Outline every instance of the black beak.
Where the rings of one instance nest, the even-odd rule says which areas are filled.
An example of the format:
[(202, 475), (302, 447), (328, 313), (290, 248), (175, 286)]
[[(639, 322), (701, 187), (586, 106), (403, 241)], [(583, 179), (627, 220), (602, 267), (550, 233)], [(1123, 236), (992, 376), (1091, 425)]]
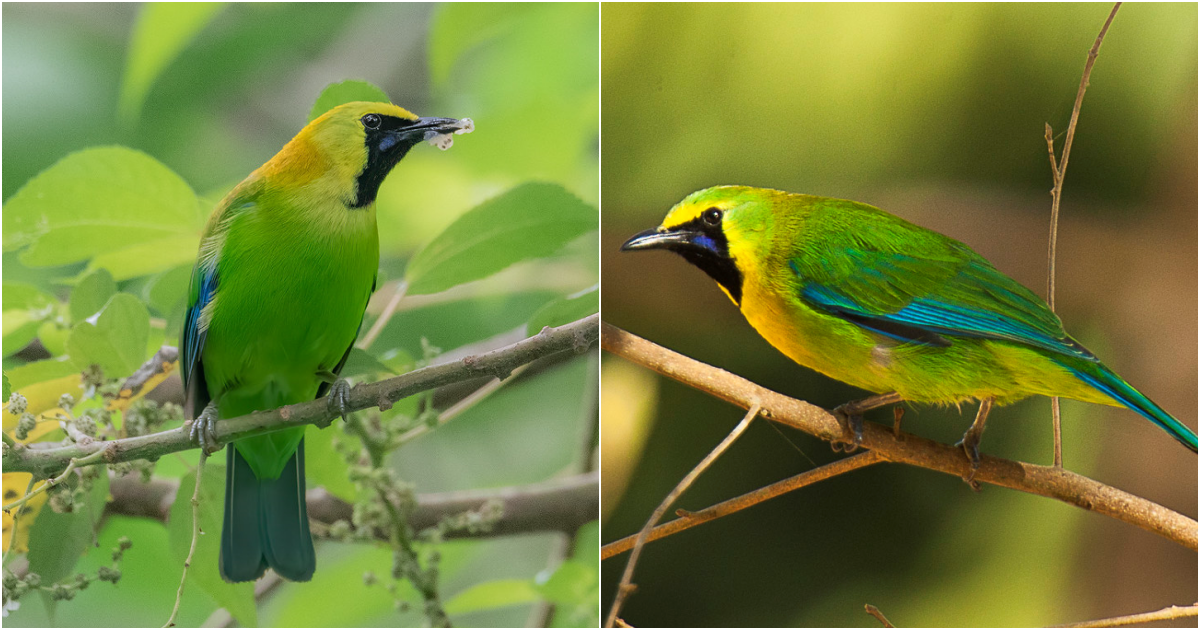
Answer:
[(621, 246), (620, 251), (633, 251), (655, 249), (669, 249), (691, 245), (694, 234), (686, 231), (660, 231), (656, 229), (650, 229), (634, 235)]
[(404, 128), (405, 131), (431, 131), (441, 134), (447, 134), (467, 127), (468, 123), (462, 120), (451, 118), (429, 117), (423, 117), (418, 119), (415, 123)]

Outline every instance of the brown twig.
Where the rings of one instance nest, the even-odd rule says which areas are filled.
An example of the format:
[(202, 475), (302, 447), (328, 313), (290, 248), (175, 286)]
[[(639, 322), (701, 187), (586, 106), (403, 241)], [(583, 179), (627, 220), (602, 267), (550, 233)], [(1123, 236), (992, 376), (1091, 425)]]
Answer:
[(878, 608), (870, 604), (865, 604), (865, 610), (866, 612), (877, 619), (885, 628), (896, 628), (883, 614)]
[(188, 570), (192, 562), (200, 533), (201, 534), (199, 521), (200, 515), (200, 495), (203, 469), (208, 455), (202, 448), (196, 470), (195, 489), (191, 500), (193, 521), (192, 530), (192, 536), (188, 554), (185, 559), (175, 602), (169, 618), (163, 628), (175, 627), (175, 621), (180, 607)]
[[(567, 477), (525, 485), (452, 492), (419, 494), (408, 520), (413, 529), (418, 531), (435, 526), (446, 517), (477, 510), (486, 503), (499, 502), (503, 507), (503, 515), (486, 531), (454, 530), (445, 534), (446, 539), (497, 537), (542, 532), (571, 532), (586, 523), (596, 519), (599, 474), (592, 471)], [(110, 478), (110, 492), (112, 499), (105, 507), (105, 515), (119, 515), (149, 518), (165, 522), (179, 486), (176, 480), (158, 479), (143, 484), (135, 475)], [(329, 525), (339, 520), (351, 520), (354, 506), (318, 487), (307, 491), (307, 512), (312, 521)], [(387, 533), (381, 533), (382, 539), (387, 540)]]
[[(692, 527), (748, 508), (770, 499), (829, 478), (884, 461), (876, 451), (866, 451), (856, 455), (841, 459), (698, 511), (682, 513), (679, 518), (654, 528), (646, 539), (648, 543)], [(602, 546), (601, 559), (606, 559), (627, 551), (633, 547), (638, 535), (632, 535)]]
[[(1054, 499), (1128, 523), (1161, 536), (1192, 550), (1197, 550), (1197, 521), (1147, 500), (1061, 468), (1034, 465), (985, 455), (975, 476), (976, 481), (1009, 488)], [(834, 416), (824, 409), (777, 393), (730, 373), (679, 354), (609, 324), (602, 324), (601, 343), (603, 349), (687, 385), (744, 408), (759, 404), (770, 413), (770, 420), (795, 427), (828, 442), (843, 437), (843, 427)], [(861, 446), (876, 452), (886, 461), (906, 464), (961, 477), (970, 472), (970, 464), (961, 449), (906, 433), (897, 438), (891, 428), (867, 422)]]
[[(536, 335), (499, 349), (453, 362), (426, 367), (390, 379), (357, 385), (352, 389), (347, 406), (347, 412), (376, 407), (387, 409), (398, 400), (426, 390), (487, 375), (506, 376), (516, 368), (539, 358), (569, 351), (584, 352), (595, 342), (598, 335), (598, 315), (593, 315), (557, 328), (547, 328)], [(31, 472), (36, 475), (49, 476), (65, 468), (76, 458), (76, 467), (91, 463), (111, 463), (141, 459), (153, 460), (170, 453), (199, 448), (188, 434), (189, 424), (179, 428), (153, 434), (85, 444), (57, 445), (41, 443), (3, 451), (3, 467), (6, 472)], [(257, 412), (218, 422), (215, 437), (222, 443), (294, 427), (307, 425), (328, 426), (334, 419), (326, 398), (292, 405), (269, 411)]]
[[(1072, 144), (1085, 92), (1090, 82), (1090, 76), (1102, 42), (1122, 2), (1116, 2), (1089, 52), (1069, 123), (1062, 153), (1061, 163), (1056, 161), (1053, 143), (1053, 130), (1048, 122), (1045, 126), (1045, 133), (1053, 175), (1052, 204), (1048, 253), (1048, 286), (1047, 303), (1052, 312), (1055, 308), (1057, 232), (1062, 189)], [(1054, 466), (1061, 468), (1062, 464), (1060, 403), (1058, 397), (1051, 397), (1054, 440)]]
[(695, 467), (681, 480), (656, 509), (639, 533), (627, 562), (605, 625), (606, 629), (613, 627), (623, 602), (634, 589), (632, 578), (636, 563), (652, 529), (665, 514), (667, 510), (714, 461), (739, 437), (743, 434), (753, 420), (759, 415), (761, 408), (758, 403), (751, 403), (748, 412), (734, 429)]
[(1198, 605), (1189, 606), (1173, 606), (1152, 612), (1067, 624), (1053, 627), (1074, 628), (1120, 627), (1137, 624), (1152, 623), (1198, 616)]

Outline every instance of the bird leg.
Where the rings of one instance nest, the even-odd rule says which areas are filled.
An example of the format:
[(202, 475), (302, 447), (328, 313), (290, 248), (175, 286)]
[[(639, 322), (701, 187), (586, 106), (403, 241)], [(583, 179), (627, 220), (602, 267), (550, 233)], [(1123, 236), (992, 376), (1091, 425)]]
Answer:
[(973, 481), (980, 464), (979, 444), (985, 427), (985, 423), (993, 402), (993, 398), (987, 398), (980, 401), (980, 405), (975, 419), (972, 424), (964, 434), (961, 440), (955, 445), (963, 449), (971, 464), (971, 472), (963, 479), (978, 491), (978, 485)]
[(210, 401), (204, 408), (199, 416), (192, 420), (189, 437), (197, 442), (208, 456), (220, 449), (220, 445), (216, 439), (217, 409), (216, 401)]
[(345, 421), (348, 413), (349, 398), (351, 386), (348, 380), (339, 378), (331, 372), (326, 371), (318, 373), (318, 377), (322, 378), (325, 382), (330, 383), (330, 387), (327, 393), (329, 410), (340, 417)]
[[(863, 413), (870, 410), (902, 401), (900, 394), (891, 392), (845, 403), (835, 408), (831, 411), (839, 420), (843, 427), (846, 439), (833, 442), (834, 450), (843, 450), (847, 453), (855, 451), (861, 442), (863, 434)], [(839, 449), (839, 444), (845, 445), (843, 449)]]

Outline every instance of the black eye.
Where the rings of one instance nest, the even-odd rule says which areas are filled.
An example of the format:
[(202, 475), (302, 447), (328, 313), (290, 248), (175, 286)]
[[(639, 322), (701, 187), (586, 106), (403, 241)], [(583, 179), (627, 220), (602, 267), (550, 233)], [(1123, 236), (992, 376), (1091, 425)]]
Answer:
[(378, 129), (380, 126), (382, 121), (380, 116), (376, 114), (367, 114), (360, 119), (366, 129)]
[(721, 225), (722, 215), (721, 209), (715, 208), (710, 208), (704, 211), (701, 216), (703, 222), (714, 227)]

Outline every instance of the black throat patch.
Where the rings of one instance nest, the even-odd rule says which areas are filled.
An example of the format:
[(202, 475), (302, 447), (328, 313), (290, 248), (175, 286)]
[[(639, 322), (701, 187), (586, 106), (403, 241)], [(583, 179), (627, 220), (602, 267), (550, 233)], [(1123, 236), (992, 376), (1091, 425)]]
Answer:
[(382, 122), (377, 129), (365, 129), (365, 143), (368, 153), (366, 165), (356, 179), (356, 197), (350, 207), (356, 209), (366, 207), (375, 201), (380, 186), (388, 174), (413, 146), (422, 141), (424, 137), (407, 137), (402, 133), (396, 133), (416, 123), (417, 119), (408, 119), (378, 114)]
[(703, 271), (722, 286), (740, 307), (742, 296), (743, 276), (728, 251), (728, 241), (720, 226), (712, 226), (705, 223), (698, 218), (675, 228), (681, 231), (686, 231), (695, 235), (691, 243), (684, 245), (677, 245), (669, 248)]

